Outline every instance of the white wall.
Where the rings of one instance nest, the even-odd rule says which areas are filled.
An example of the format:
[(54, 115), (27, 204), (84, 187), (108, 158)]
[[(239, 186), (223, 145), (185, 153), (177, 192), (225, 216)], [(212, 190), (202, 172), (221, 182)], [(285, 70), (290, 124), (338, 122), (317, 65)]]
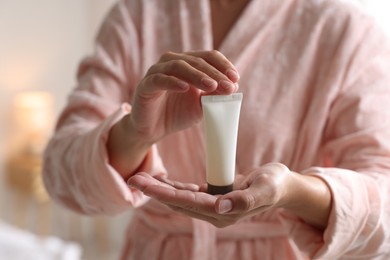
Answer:
[(8, 107), (9, 99), (17, 92), (25, 90), (47, 90), (53, 92), (62, 104), (62, 97), (73, 83), (73, 74), (76, 61), (85, 53), (89, 46), (89, 40), (90, 34), (87, 22), (88, 6), (86, 1), (71, 0), (67, 1), (56, 1), (46, 0), (36, 1), (2, 0), (0, 4), (0, 74), (1, 104)]
[(113, 0), (42, 0), (38, 1), (14, 0), (0, 0), (0, 105), (1, 111), (5, 111), (9, 104), (10, 98), (17, 92), (24, 90), (46, 90), (52, 92), (56, 98), (57, 110), (63, 105), (67, 94), (74, 84), (74, 76), (79, 60), (90, 51), (94, 33), (104, 13)]
[[(42, 90), (50, 92), (55, 98), (55, 113), (56, 117), (65, 104), (66, 98), (70, 91), (75, 86), (75, 73), (78, 64), (83, 57), (92, 51), (93, 39), (101, 20), (115, 0), (0, 0), (0, 191), (4, 191), (3, 178), (4, 161), (8, 151), (7, 144), (12, 129), (10, 125), (11, 106), (13, 97), (19, 92), (29, 90)], [(119, 254), (122, 241), (123, 226), (128, 220), (129, 216), (119, 216), (119, 218), (100, 218), (96, 220), (85, 217), (81, 217), (54, 205), (44, 210), (45, 214), (38, 217), (45, 217), (48, 221), (50, 235), (55, 235), (67, 240), (73, 240), (82, 243), (87, 259), (117, 259)], [(0, 221), (11, 212), (13, 202), (3, 199), (8, 197), (3, 194), (0, 198)], [(35, 201), (33, 206), (24, 204), (22, 208), (26, 210), (17, 215), (32, 216), (24, 212), (33, 212), (33, 218), (44, 207), (49, 207), (45, 204), (37, 205)], [(99, 244), (99, 232), (104, 235), (100, 235), (104, 242)], [(14, 225), (13, 218), (4, 218)], [(112, 253), (116, 257), (111, 257), (107, 255)], [(69, 223), (77, 223), (71, 227)], [(56, 225), (52, 226), (53, 219)], [(97, 255), (107, 251), (106, 254)], [(108, 249), (113, 249), (111, 253)], [(36, 223), (32, 226), (36, 227)]]
[(390, 9), (390, 1), (384, 0), (360, 0), (367, 11), (375, 17), (380, 25), (382, 26), (386, 34), (390, 37), (390, 17), (389, 13)]
[[(17, 0), (0, 0), (0, 142), (3, 143), (9, 123), (10, 109), (12, 100), (16, 93), (27, 90), (40, 90), (49, 91), (55, 98), (55, 115), (57, 115), (65, 103), (68, 94), (75, 84), (75, 71), (80, 60), (91, 51), (94, 35), (109, 7), (113, 4), (115, 0), (41, 0), (37, 1)], [(0, 155), (2, 160), (3, 149), (4, 145), (0, 145)]]

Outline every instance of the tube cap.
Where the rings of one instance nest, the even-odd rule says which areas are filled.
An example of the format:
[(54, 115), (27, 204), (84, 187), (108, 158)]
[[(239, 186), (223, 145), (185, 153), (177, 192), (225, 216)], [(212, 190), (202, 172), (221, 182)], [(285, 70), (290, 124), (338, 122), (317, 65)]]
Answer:
[(233, 184), (225, 186), (216, 186), (209, 184), (208, 183), (207, 189), (207, 193), (213, 195), (222, 195), (230, 192), (233, 191)]

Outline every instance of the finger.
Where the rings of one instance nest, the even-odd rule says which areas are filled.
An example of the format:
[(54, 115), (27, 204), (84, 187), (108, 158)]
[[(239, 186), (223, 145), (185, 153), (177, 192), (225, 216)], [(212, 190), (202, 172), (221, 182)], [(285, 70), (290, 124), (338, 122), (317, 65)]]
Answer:
[(225, 75), (234, 83), (238, 82), (238, 81), (240, 77), (238, 71), (235, 67), (221, 52), (214, 50), (212, 51), (190, 52), (188, 53), (194, 56), (199, 57), (201, 58)]
[(167, 184), (160, 181), (148, 174), (143, 172), (141, 172), (136, 174), (128, 179), (127, 184), (131, 187), (135, 188), (141, 191), (144, 191), (147, 187), (152, 186), (162, 186), (166, 188), (173, 189), (175, 189), (173, 187)]
[[(168, 62), (176, 60), (183, 60), (196, 69), (206, 74), (211, 78), (218, 82), (218, 88), (216, 89), (216, 93), (225, 94), (231, 93), (238, 90), (238, 84), (234, 84), (238, 81), (238, 76), (233, 76), (234, 81), (228, 76), (237, 73), (234, 67), (221, 53), (217, 52), (213, 56), (212, 52), (204, 52), (180, 53), (174, 53), (170, 52), (162, 56), (160, 62)], [(206, 57), (209, 60), (205, 60)], [(226, 69), (227, 73), (224, 73)]]
[[(253, 211), (262, 211), (275, 205), (285, 196), (284, 184), (286, 180), (286, 176), (290, 174), (290, 170), (285, 165), (278, 163), (269, 163), (248, 173), (248, 176), (239, 185), (240, 190), (234, 191), (219, 198), (216, 204), (216, 208), (217, 212), (232, 213), (247, 213)], [(231, 202), (232, 206), (230, 210), (226, 206)]]
[(252, 180), (254, 175), (249, 172), (247, 175), (239, 174), (235, 175), (234, 185), (234, 189), (233, 194), (229, 193), (229, 197), (223, 195), (219, 197), (216, 203), (216, 211), (221, 214), (225, 214), (227, 213), (234, 214), (238, 212), (241, 213), (249, 211), (251, 207), (250, 203), (246, 194), (246, 189), (248, 189)]
[(159, 180), (160, 181), (172, 186), (173, 187), (177, 189), (185, 190), (189, 190), (195, 192), (199, 191), (199, 186), (195, 184), (191, 183), (184, 183), (176, 181), (174, 181), (162, 176), (156, 176), (155, 178)]
[(162, 90), (165, 90), (179, 92), (185, 92), (189, 90), (190, 85), (185, 81), (173, 76), (166, 75), (162, 73), (154, 73), (156, 74), (147, 75), (142, 81), (142, 90), (147, 90), (148, 93), (159, 92)]
[(218, 86), (218, 82), (214, 79), (209, 76), (204, 72), (197, 69), (184, 60), (180, 59), (175, 59), (177, 60), (172, 60), (155, 64), (149, 70), (146, 77), (148, 77), (154, 74), (165, 74), (169, 76), (173, 76), (183, 81), (204, 91), (209, 92), (216, 90)]
[(199, 187), (199, 191), (201, 192), (205, 192), (206, 193), (208, 189), (207, 185), (208, 187), (208, 185), (209, 184), (205, 183), (203, 184)]
[(182, 60), (186, 62), (192, 66), (193, 67), (205, 73), (217, 81), (222, 80), (228, 80), (230, 79), (226, 75), (211, 64), (209, 63), (198, 54), (196, 52), (192, 53), (174, 53), (170, 52), (170, 53), (163, 55), (162, 60), (161, 58), (160, 62), (167, 62), (177, 60)]
[(256, 211), (256, 212), (264, 210), (268, 208), (273, 204), (267, 199), (263, 199), (269, 196), (262, 191), (258, 186), (256, 189), (250, 188), (243, 190), (234, 191), (218, 198), (215, 205), (215, 210), (220, 214), (241, 214), (248, 215)]
[(216, 214), (215, 209), (215, 205), (216, 197), (205, 193), (188, 191), (189, 190), (178, 190), (157, 185), (153, 185), (147, 187), (143, 190), (144, 194), (153, 198), (161, 202), (170, 206), (177, 207), (200, 214), (205, 215), (212, 216)]

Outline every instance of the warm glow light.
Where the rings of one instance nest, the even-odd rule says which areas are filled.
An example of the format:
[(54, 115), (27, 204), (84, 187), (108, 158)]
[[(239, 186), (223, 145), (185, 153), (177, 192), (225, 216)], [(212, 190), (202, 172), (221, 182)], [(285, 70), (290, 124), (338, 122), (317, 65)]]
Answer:
[(13, 101), (13, 119), (12, 132), (9, 139), (11, 139), (6, 160), (6, 180), (9, 185), (17, 190), (21, 191), (26, 194), (33, 195), (42, 202), (48, 199), (47, 195), (44, 191), (41, 174), (42, 168), (42, 156), (47, 140), (53, 119), (53, 98), (48, 92), (31, 91), (29, 92), (22, 92), (16, 95)]
[(46, 134), (50, 130), (52, 122), (53, 116), (53, 97), (49, 93), (45, 92), (32, 92), (24, 92), (20, 93), (15, 97), (14, 102), (14, 112), (15, 128), (23, 132), (33, 134)]
[(16, 92), (25, 90), (33, 86), (41, 84), (42, 78), (45, 73), (49, 70), (48, 68), (50, 65), (45, 56), (43, 55), (40, 56), (36, 53), (22, 57), (21, 54), (14, 54), (15, 52), (18, 53), (18, 49), (10, 53), (6, 53), (4, 59), (0, 61), (0, 86), (10, 92), (16, 93)]

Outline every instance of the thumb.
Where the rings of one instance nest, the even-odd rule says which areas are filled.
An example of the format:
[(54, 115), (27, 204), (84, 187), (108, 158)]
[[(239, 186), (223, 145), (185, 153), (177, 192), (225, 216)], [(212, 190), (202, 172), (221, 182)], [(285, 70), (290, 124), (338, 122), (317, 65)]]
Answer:
[(262, 205), (262, 203), (254, 189), (248, 188), (249, 189), (234, 191), (229, 193), (218, 198), (215, 205), (215, 209), (217, 213), (222, 214), (229, 214), (246, 213), (251, 211)]

